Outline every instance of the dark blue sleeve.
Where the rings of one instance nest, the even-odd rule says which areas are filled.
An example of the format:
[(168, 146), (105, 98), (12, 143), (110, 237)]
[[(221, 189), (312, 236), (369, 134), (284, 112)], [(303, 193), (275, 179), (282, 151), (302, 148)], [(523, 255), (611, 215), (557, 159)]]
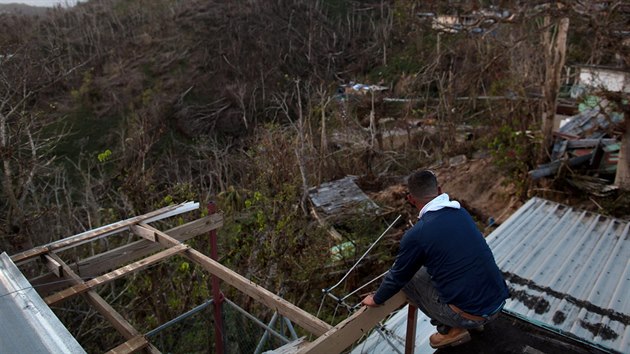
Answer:
[(420, 246), (417, 235), (420, 229), (416, 226), (407, 232), (402, 239), (400, 244), (400, 248), (395, 261), (392, 267), (387, 274), (374, 296), (374, 301), (378, 304), (382, 304), (387, 300), (400, 291), (415, 274), (420, 268), (424, 262), (424, 253)]

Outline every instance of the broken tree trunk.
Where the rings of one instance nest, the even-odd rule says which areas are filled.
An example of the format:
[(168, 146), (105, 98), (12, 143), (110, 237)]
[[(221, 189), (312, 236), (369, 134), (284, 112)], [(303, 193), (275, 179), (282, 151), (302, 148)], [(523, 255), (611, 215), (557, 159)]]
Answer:
[(554, 25), (550, 16), (546, 16), (544, 19), (542, 38), (544, 53), (545, 64), (542, 88), (543, 95), (542, 106), (542, 131), (544, 139), (542, 146), (540, 158), (541, 162), (547, 158), (549, 149), (552, 145), (553, 141), (553, 126), (556, 110), (558, 93), (561, 85), (561, 73), (565, 62), (566, 52), (566, 42), (569, 23), (569, 18), (558, 19)]

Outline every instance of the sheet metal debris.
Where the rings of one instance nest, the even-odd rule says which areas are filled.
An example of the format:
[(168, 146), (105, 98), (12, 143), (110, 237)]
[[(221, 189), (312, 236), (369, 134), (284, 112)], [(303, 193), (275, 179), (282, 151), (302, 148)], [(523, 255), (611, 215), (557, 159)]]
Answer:
[(83, 349), (43, 300), (6, 253), (1, 253), (0, 259), (0, 352), (5, 353), (86, 353)]
[[(617, 136), (616, 127), (623, 122), (623, 115), (605, 110), (606, 103), (602, 103), (598, 106), (588, 109), (570, 118), (567, 123), (554, 132), (555, 141), (551, 155), (551, 161), (546, 164), (539, 165), (537, 169), (530, 171), (529, 174), (534, 180), (549, 176), (556, 175), (562, 166), (567, 166), (573, 169), (579, 168), (586, 171), (581, 174), (614, 175), (616, 172), (620, 146)], [(597, 182), (603, 184), (596, 190), (601, 190), (598, 195), (603, 195), (615, 189), (603, 187), (612, 183), (608, 180), (599, 178)], [(590, 188), (585, 190), (589, 192), (594, 189)], [(579, 183), (573, 185), (580, 187)], [(607, 191), (602, 194), (601, 191)]]
[(309, 197), (315, 207), (316, 208), (329, 216), (343, 214), (354, 214), (358, 213), (371, 212), (375, 213), (379, 210), (379, 206), (366, 195), (358, 186), (355, 182), (358, 176), (347, 176), (339, 180), (323, 183), (318, 187), (314, 187), (309, 190)]

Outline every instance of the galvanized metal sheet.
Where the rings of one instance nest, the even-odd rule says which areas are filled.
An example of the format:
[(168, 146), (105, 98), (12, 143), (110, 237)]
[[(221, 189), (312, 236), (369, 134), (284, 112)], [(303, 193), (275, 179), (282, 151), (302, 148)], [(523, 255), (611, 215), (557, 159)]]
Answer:
[[(366, 339), (355, 346), (350, 354), (385, 353), (398, 353), (402, 354), (405, 350), (405, 344), (407, 325), (408, 305), (406, 305), (385, 322), (383, 326), (374, 330)], [(421, 354), (434, 353), (435, 349), (431, 348), (429, 342), (429, 335), (435, 332), (435, 327), (430, 324), (430, 319), (419, 310), (417, 313), (415, 346), (414, 353)]]
[(532, 198), (505, 222), (486, 238), (495, 256), (497, 263), (506, 276), (512, 295), (503, 310), (525, 320), (605, 350), (625, 353), (630, 352), (630, 254), (629, 222), (575, 209), (568, 206), (538, 198)]
[(1, 253), (0, 258), (0, 352), (5, 353), (86, 353), (76, 340), (54, 314), (12, 261), (6, 253)]
[(576, 137), (596, 139), (602, 138), (606, 135), (607, 129), (611, 124), (616, 124), (623, 121), (623, 117), (621, 114), (614, 112), (607, 114), (602, 113), (600, 107), (596, 107), (580, 113), (572, 117), (571, 120), (558, 130), (559, 133)]
[(309, 189), (309, 196), (315, 207), (321, 210), (327, 215), (333, 215), (341, 213), (356, 213), (379, 210), (379, 208), (355, 183), (356, 176), (347, 176), (339, 180), (323, 183), (318, 187)]

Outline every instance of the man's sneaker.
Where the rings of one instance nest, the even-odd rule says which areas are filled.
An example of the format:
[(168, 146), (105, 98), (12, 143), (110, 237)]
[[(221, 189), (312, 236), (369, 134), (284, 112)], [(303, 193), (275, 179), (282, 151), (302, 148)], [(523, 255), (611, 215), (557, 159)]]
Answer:
[(435, 349), (441, 348), (449, 346), (454, 346), (462, 344), (468, 342), (471, 338), (469, 333), (466, 329), (462, 328), (451, 328), (451, 330), (445, 335), (439, 333), (435, 333), (430, 336), (430, 346)]

